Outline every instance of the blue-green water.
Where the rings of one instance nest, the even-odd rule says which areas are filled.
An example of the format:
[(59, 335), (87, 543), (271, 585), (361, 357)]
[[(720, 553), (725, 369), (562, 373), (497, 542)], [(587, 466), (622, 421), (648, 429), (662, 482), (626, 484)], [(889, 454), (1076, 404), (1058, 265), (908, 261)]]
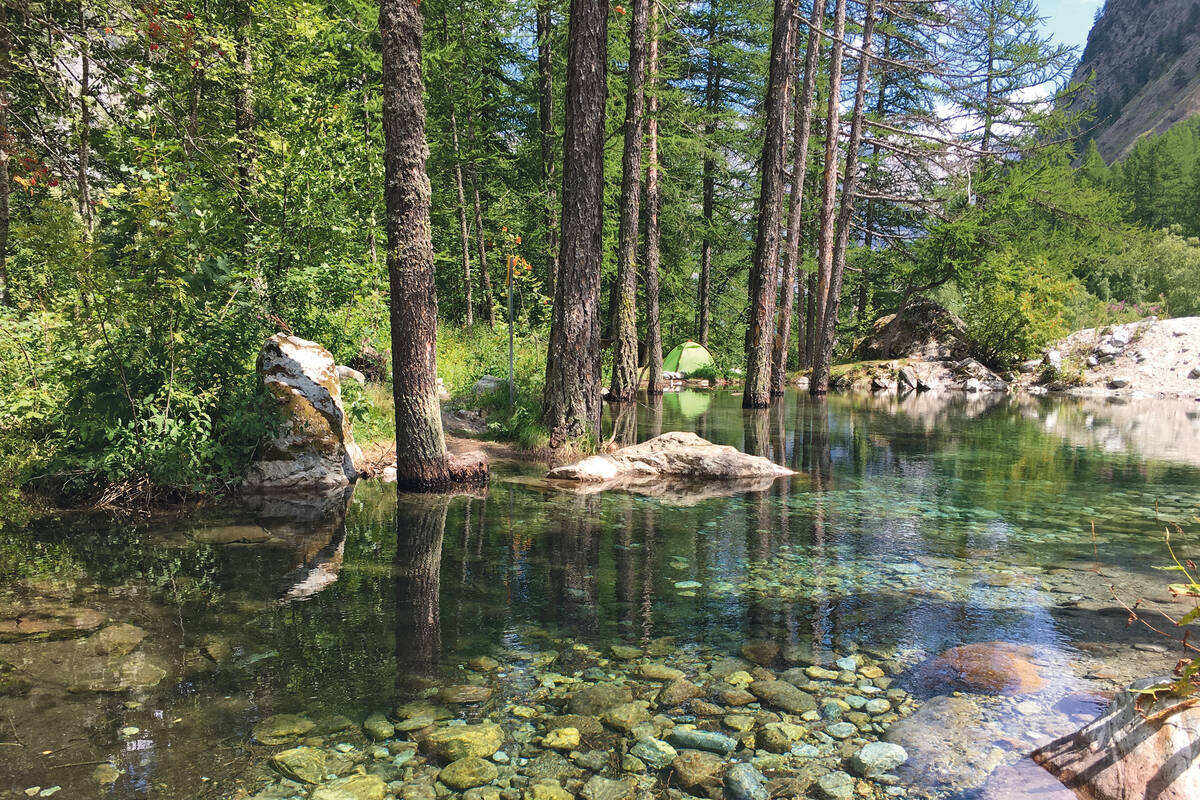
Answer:
[[(479, 654), (521, 664), (532, 654), (673, 638), (678, 652), (733, 652), (748, 639), (771, 639), (821, 660), (863, 648), (911, 666), (958, 644), (999, 640), (1033, 645), (1050, 681), (1044, 702), (1169, 667), (1177, 654), (1152, 652), (1162, 640), (1144, 628), (1125, 626), (1125, 613), (1107, 587), (1128, 600), (1166, 601), (1164, 527), (1182, 525), (1174, 541), (1183, 557), (1193, 548), (1186, 533), (1200, 506), (1200, 425), (1193, 405), (1148, 402), (1132, 405), (978, 397), (837, 396), (819, 404), (794, 393), (769, 412), (744, 412), (735, 393), (670, 393), (660, 402), (607, 410), (605, 433), (621, 444), (680, 429), (775, 459), (798, 472), (762, 491), (705, 497), (617, 492), (575, 496), (536, 484), (537, 465), (497, 462), (488, 490), (455, 497), (413, 498), (371, 481), (339, 496), (248, 501), (159, 519), (112, 520), (83, 515), (44, 521), (2, 543), (0, 619), (17, 619), (45, 609), (89, 609), (147, 632), (128, 658), (154, 668), (97, 680), (97, 662), (79, 653), (82, 632), (0, 633), (0, 796), (24, 797), (27, 787), (63, 786), (61, 797), (227, 797), (254, 780), (265, 751), (248, 743), (251, 725), (271, 713), (333, 711), (354, 717), (410, 696), (425, 675), (452, 675)], [(99, 785), (92, 772), (103, 761), (125, 770), (113, 785)], [(512, 669), (506, 681), (536, 683), (535, 671)]]

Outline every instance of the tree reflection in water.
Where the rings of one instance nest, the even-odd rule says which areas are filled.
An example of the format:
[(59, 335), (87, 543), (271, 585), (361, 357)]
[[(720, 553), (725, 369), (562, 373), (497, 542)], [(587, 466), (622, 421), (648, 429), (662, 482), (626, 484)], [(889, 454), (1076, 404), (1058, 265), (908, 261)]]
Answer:
[(413, 687), (407, 682), (414, 675), (433, 673), (441, 660), (440, 580), (443, 539), (448, 508), (451, 499), (450, 495), (415, 495), (399, 492), (395, 519), (397, 543), (393, 564), (395, 595), (395, 638), (398, 694), (402, 695)]

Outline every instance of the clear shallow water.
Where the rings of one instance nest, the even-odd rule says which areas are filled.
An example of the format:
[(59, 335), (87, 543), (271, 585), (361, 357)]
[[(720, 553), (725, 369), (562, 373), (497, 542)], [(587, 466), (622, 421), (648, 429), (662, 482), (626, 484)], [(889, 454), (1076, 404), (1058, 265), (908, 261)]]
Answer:
[[(537, 466), (499, 463), (487, 491), (453, 498), (398, 498), (392, 487), (368, 482), (343, 495), (195, 510), (182, 518), (121, 523), (80, 516), (41, 524), (4, 544), (3, 568), (15, 577), (0, 598), (0, 620), (48, 608), (91, 609), (146, 631), (116, 684), (96, 683), (93, 663), (70, 646), (17, 634), (1, 635), (0, 672), (0, 796), (24, 797), (27, 786), (63, 786), (59, 797), (226, 797), (255, 774), (269, 750), (248, 745), (250, 726), (270, 713), (331, 711), (355, 718), (411, 695), (417, 674), (455, 675), (472, 656), (491, 655), (505, 663), (573, 645), (641, 644), (669, 635), (684, 652), (733, 652), (748, 639), (771, 639), (822, 660), (864, 647), (912, 667), (954, 645), (999, 640), (1032, 645), (1050, 685), (1036, 700), (1042, 707), (1173, 665), (1175, 654), (1131, 650), (1129, 644), (1162, 642), (1148, 631), (1127, 627), (1109, 584), (1124, 597), (1163, 600), (1164, 525), (1191, 521), (1200, 505), (1200, 425), (1194, 404), (1143, 403), (1130, 405), (981, 397), (834, 397), (819, 405), (796, 393), (770, 412), (743, 412), (736, 394), (685, 392), (607, 414), (605, 431), (620, 443), (644, 439), (666, 430), (684, 430), (786, 463), (799, 473), (762, 491), (711, 497), (565, 494), (536, 485)], [(1085, 717), (1087, 706), (1068, 703), (1065, 712), (999, 718), (1017, 736), (1033, 742)], [(127, 770), (114, 785), (101, 788), (92, 775), (99, 761)], [(517, 668), (504, 681), (532, 686), (534, 669)], [(937, 692), (914, 681), (907, 685), (920, 696)]]

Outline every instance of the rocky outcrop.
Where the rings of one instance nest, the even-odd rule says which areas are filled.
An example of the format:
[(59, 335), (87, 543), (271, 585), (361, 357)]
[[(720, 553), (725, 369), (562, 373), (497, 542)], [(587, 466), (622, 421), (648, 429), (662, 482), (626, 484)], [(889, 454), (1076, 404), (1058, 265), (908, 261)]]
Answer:
[[(1192, 701), (1184, 701), (1169, 695), (1155, 699), (1138, 691), (1171, 684), (1171, 679), (1150, 680), (1135, 683), (1119, 695), (1107, 713), (1075, 733), (1054, 741), (1033, 753), (1033, 759), (1079, 795), (1094, 800), (1184, 800), (1200, 797), (1200, 708)], [(1142, 709), (1136, 706), (1140, 696)]]
[(552, 469), (547, 475), (549, 480), (579, 482), (617, 487), (626, 485), (676, 481), (741, 481), (758, 478), (772, 478), (790, 475), (795, 473), (765, 458), (740, 452), (734, 447), (714, 444), (690, 432), (669, 432), (642, 443), (619, 449), (612, 453), (593, 456), (577, 463)]
[(936, 302), (921, 297), (910, 301), (901, 312), (883, 317), (875, 322), (871, 332), (859, 346), (859, 358), (866, 360), (902, 358), (919, 358), (929, 360), (959, 359), (965, 356), (967, 348), (964, 343), (965, 325), (963, 321)]
[(263, 344), (258, 363), (258, 373), (265, 389), (276, 400), (283, 418), (274, 436), (262, 445), (243, 483), (243, 489), (255, 491), (275, 491), (325, 489), (345, 486), (357, 479), (362, 453), (354, 441), (352, 430), (342, 405), (339, 369), (330, 353), (318, 344), (286, 334), (275, 334)]

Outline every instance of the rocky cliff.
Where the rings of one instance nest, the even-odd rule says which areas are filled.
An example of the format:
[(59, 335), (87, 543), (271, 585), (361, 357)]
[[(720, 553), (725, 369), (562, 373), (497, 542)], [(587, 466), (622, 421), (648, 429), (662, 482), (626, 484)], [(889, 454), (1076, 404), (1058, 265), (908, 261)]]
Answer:
[(1160, 133), (1176, 123), (1200, 112), (1200, 0), (1108, 0), (1088, 36), (1087, 45), (1073, 77), (1073, 83), (1092, 82), (1072, 104), (1073, 111), (1095, 103), (1097, 112), (1092, 132), (1101, 153), (1109, 162), (1124, 156), (1139, 136), (1149, 132)]

